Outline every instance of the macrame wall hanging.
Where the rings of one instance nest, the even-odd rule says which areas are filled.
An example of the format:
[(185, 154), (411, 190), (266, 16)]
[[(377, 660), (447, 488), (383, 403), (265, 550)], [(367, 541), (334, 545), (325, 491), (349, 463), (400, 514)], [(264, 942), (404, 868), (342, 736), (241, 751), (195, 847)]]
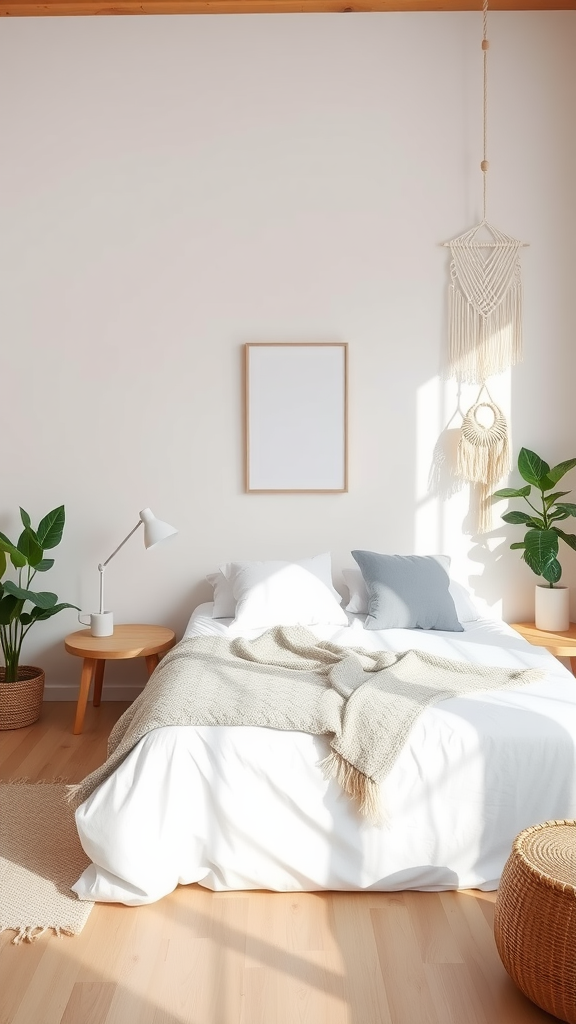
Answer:
[[(457, 454), (457, 473), (460, 478), (476, 485), (475, 532), (484, 533), (492, 529), (492, 504), (491, 495), (499, 481), (510, 472), (511, 466), (507, 421), (501, 410), (492, 399), (486, 385), (483, 385), (474, 404), (463, 417)], [(488, 410), (488, 419), (492, 418), (492, 422), (485, 426), (478, 417), (481, 410)], [(486, 392), (486, 400), (482, 400), (482, 391)]]
[[(488, 0), (483, 0), (483, 156), (480, 166), (483, 177), (483, 215), (480, 224), (446, 244), (451, 250), (448, 355), (448, 376), (461, 384), (480, 384), (481, 388), (475, 402), (463, 416), (456, 456), (455, 477), (472, 485), (469, 523), (472, 533), (485, 533), (492, 529), (492, 491), (511, 468), (507, 421), (503, 412), (492, 399), (486, 387), (487, 378), (501, 373), (518, 362), (522, 356), (522, 291), (520, 251), (524, 243), (506, 234), (489, 222), (487, 216), (488, 59), (489, 44), (487, 34)], [(481, 400), (484, 389), (488, 400)]]
[(522, 355), (522, 293), (520, 250), (525, 243), (510, 237), (487, 221), (487, 179), (488, 49), (487, 28), (488, 0), (483, 0), (483, 158), (480, 165), (483, 176), (483, 217), (478, 225), (462, 235), (444, 244), (451, 249), (449, 329), (449, 355), (448, 376), (464, 383), (484, 383), (488, 377), (502, 372), (519, 361)]

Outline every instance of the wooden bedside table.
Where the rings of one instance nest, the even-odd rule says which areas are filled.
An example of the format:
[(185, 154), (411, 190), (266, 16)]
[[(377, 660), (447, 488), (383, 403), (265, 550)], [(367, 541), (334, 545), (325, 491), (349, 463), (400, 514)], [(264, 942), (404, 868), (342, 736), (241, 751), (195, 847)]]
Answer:
[(568, 630), (560, 632), (546, 631), (538, 629), (532, 621), (522, 623), (510, 623), (511, 627), (519, 633), (533, 645), (544, 647), (557, 657), (566, 657), (570, 659), (572, 673), (576, 675), (576, 623), (571, 623)]
[(171, 648), (175, 642), (175, 632), (167, 627), (142, 624), (122, 624), (114, 627), (114, 635), (106, 637), (93, 637), (89, 629), (80, 630), (67, 636), (65, 640), (65, 648), (67, 652), (83, 658), (77, 707), (73, 733), (78, 734), (82, 732), (86, 707), (91, 683), (94, 678), (93, 706), (100, 706), (104, 672), (106, 660), (117, 660), (144, 657), (149, 677), (158, 664), (159, 656)]

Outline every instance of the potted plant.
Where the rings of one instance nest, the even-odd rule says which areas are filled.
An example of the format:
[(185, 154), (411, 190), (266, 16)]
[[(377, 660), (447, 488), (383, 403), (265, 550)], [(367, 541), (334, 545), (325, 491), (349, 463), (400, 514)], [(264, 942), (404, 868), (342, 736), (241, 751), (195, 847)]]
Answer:
[[(570, 625), (568, 588), (557, 585), (562, 575), (562, 568), (558, 557), (560, 539), (576, 552), (576, 535), (564, 532), (557, 523), (576, 516), (576, 504), (561, 501), (570, 491), (554, 490), (558, 482), (576, 463), (576, 457), (562, 462), (552, 468), (535, 453), (523, 447), (518, 455), (518, 471), (527, 484), (520, 488), (504, 488), (494, 492), (493, 501), (505, 498), (522, 498), (530, 508), (531, 512), (513, 511), (502, 514), (502, 519), (507, 523), (527, 526), (523, 541), (511, 543), (511, 549), (523, 550), (522, 557), (535, 574), (547, 582), (537, 585), (535, 591), (535, 623), (538, 628), (551, 631), (566, 631)], [(532, 496), (532, 487), (539, 493)]]
[[(30, 515), (20, 507), (23, 529), (15, 545), (0, 531), (0, 639), (5, 665), (0, 671), (0, 730), (19, 728), (33, 723), (40, 717), (44, 685), (44, 672), (39, 668), (19, 664), (24, 638), (35, 623), (49, 618), (66, 608), (77, 608), (74, 604), (58, 603), (57, 595), (51, 592), (31, 590), (31, 585), (36, 574), (48, 571), (54, 564), (54, 559), (44, 557), (44, 552), (57, 546), (61, 541), (65, 520), (64, 506), (60, 506), (47, 514), (40, 522), (36, 530), (32, 529)], [(9, 570), (16, 579), (4, 578)]]

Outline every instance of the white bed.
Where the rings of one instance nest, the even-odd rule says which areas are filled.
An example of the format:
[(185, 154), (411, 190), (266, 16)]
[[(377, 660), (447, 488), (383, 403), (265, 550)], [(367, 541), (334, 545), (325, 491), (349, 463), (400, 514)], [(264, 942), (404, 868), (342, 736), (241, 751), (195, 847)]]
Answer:
[[(137, 905), (156, 901), (179, 885), (197, 882), (212, 890), (260, 889), (279, 890), (440, 890), (466, 887), (495, 889), (515, 835), (525, 827), (548, 819), (576, 817), (576, 681), (566, 668), (544, 649), (532, 647), (504, 623), (483, 619), (466, 624), (464, 633), (394, 629), (382, 631), (363, 629), (364, 616), (349, 614), (349, 626), (308, 626), (318, 638), (347, 646), (394, 650), (417, 648), (462, 661), (506, 667), (544, 668), (543, 682), (448, 700), (424, 710), (381, 790), (387, 823), (379, 828), (366, 822), (335, 781), (325, 781), (317, 765), (329, 750), (325, 737), (253, 727), (174, 727), (158, 729), (142, 739), (112, 776), (77, 809), (76, 820), (82, 844), (92, 863), (73, 887), (80, 898)], [(208, 602), (194, 610), (186, 635), (236, 635), (229, 619), (214, 619)], [(242, 634), (254, 638), (264, 630), (252, 630)]]

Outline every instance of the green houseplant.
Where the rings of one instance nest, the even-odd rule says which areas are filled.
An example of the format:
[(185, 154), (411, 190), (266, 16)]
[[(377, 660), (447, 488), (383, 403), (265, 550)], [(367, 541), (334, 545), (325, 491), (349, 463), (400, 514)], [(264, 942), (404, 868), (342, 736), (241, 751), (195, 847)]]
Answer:
[[(59, 603), (57, 595), (51, 592), (32, 589), (32, 582), (37, 573), (47, 572), (54, 564), (53, 558), (44, 558), (44, 552), (57, 546), (61, 540), (65, 522), (65, 506), (60, 506), (47, 514), (33, 530), (29, 514), (20, 507), (23, 529), (16, 543), (12, 543), (6, 535), (0, 532), (0, 642), (6, 668), (0, 670), (0, 728), (12, 728), (31, 723), (39, 717), (42, 700), (44, 672), (32, 666), (21, 666), (20, 659), (24, 639), (34, 624), (52, 617), (64, 609), (78, 607), (67, 603)], [(18, 705), (27, 704), (24, 713), (20, 714)], [(16, 578), (6, 578), (7, 574)]]
[[(557, 483), (576, 463), (576, 458), (562, 462), (552, 468), (532, 451), (522, 447), (518, 457), (518, 471), (527, 484), (520, 488), (504, 488), (494, 492), (493, 499), (512, 498), (522, 498), (530, 508), (532, 512), (513, 511), (503, 514), (502, 518), (506, 523), (526, 525), (527, 529), (523, 541), (511, 543), (510, 548), (524, 551), (522, 557), (535, 574), (544, 578), (551, 587), (561, 579), (562, 570), (558, 557), (560, 538), (576, 552), (576, 536), (564, 532), (556, 523), (576, 516), (576, 504), (560, 501), (571, 492), (554, 490)], [(540, 507), (536, 507), (529, 498), (533, 486), (539, 493), (536, 499)]]
[[(520, 488), (504, 488), (494, 492), (493, 501), (505, 498), (522, 498), (531, 511), (511, 511), (503, 514), (502, 519), (507, 523), (525, 526), (524, 540), (510, 544), (511, 549), (521, 550), (523, 559), (532, 571), (546, 582), (547, 586), (541, 585), (536, 587), (536, 624), (539, 628), (551, 630), (569, 629), (568, 590), (555, 586), (561, 578), (562, 569), (558, 555), (561, 540), (576, 552), (576, 536), (561, 529), (559, 523), (576, 516), (576, 503), (561, 501), (570, 491), (555, 490), (556, 486), (565, 474), (576, 465), (576, 458), (570, 459), (551, 467), (535, 453), (523, 447), (518, 455), (518, 471), (527, 484)], [(545, 589), (554, 592), (547, 597), (541, 592)], [(552, 611), (552, 601), (558, 613)], [(537, 494), (531, 494), (533, 487)]]

